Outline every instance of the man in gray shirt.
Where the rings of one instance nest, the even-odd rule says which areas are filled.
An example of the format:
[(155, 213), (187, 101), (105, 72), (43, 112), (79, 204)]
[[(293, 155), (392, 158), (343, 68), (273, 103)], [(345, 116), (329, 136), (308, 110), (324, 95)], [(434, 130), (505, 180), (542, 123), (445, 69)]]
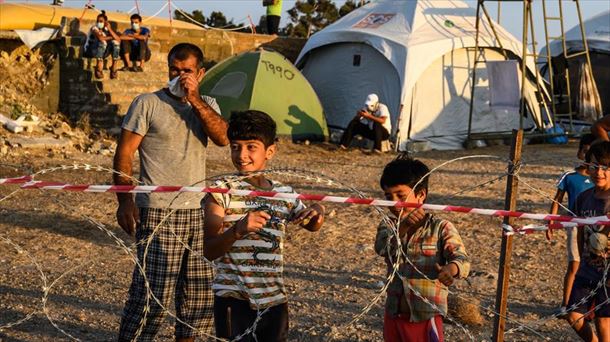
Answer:
[[(210, 264), (203, 259), (203, 214), (200, 204), (202, 194), (179, 195), (154, 193), (150, 194), (137, 194), (135, 200), (132, 194), (118, 194), (117, 221), (127, 233), (136, 237), (138, 259), (144, 271), (136, 266), (133, 273), (132, 283), (122, 317), (119, 337), (119, 341), (153, 340), (161, 325), (172, 298), (175, 297), (175, 313), (177, 318), (175, 332), (176, 341), (193, 341), (198, 332), (210, 333), (213, 320), (213, 300), (211, 289), (213, 270)], [(224, 146), (229, 143), (226, 133), (227, 127), (214, 98), (199, 95), (199, 83), (204, 76), (203, 53), (197, 46), (185, 42), (173, 47), (168, 55), (169, 79), (168, 87), (149, 94), (142, 94), (134, 99), (123, 122), (121, 135), (114, 160), (114, 169), (122, 173), (114, 176), (115, 184), (131, 184), (132, 167), (135, 151), (138, 150), (140, 159), (140, 181), (146, 185), (193, 185), (205, 179), (205, 158), (208, 138), (217, 145)]]

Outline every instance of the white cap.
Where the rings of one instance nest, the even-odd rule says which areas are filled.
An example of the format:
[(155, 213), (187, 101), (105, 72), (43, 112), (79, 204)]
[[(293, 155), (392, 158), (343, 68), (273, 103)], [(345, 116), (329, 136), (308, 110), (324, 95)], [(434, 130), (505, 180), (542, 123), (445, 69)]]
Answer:
[(379, 101), (379, 99), (377, 95), (375, 94), (369, 94), (366, 99), (365, 104), (367, 106), (371, 106), (376, 105)]

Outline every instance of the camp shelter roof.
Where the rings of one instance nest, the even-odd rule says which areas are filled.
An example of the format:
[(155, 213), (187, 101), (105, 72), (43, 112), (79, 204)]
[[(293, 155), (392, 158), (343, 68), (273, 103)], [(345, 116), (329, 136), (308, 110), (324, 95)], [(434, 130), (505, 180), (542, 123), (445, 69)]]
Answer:
[[(87, 20), (95, 20), (101, 9), (89, 9), (47, 5), (26, 3), (0, 3), (0, 30), (35, 30), (42, 27), (60, 27), (62, 17), (74, 17), (78, 18), (82, 17)], [(117, 12), (107, 11), (106, 14), (111, 22), (130, 23), (130, 14)], [(143, 25), (166, 26), (170, 26), (169, 19), (143, 16)], [(171, 24), (172, 28), (191, 29), (202, 30), (202, 28), (196, 25), (177, 20), (173, 20)], [(99, 6), (103, 6), (103, 2), (100, 2)], [(147, 5), (145, 1), (143, 5)]]
[[(601, 52), (610, 54), (610, 9), (588, 19), (583, 22), (586, 37), (589, 50), (596, 52)], [(568, 52), (584, 51), (580, 25), (578, 24), (565, 32), (566, 44)], [(555, 40), (549, 43), (551, 50), (551, 56), (555, 57), (563, 53), (562, 40)], [(542, 59), (546, 54), (546, 46), (541, 49), (540, 56)]]
[[(376, 49), (390, 61), (398, 73), (402, 85), (401, 102), (406, 105), (406, 100), (420, 76), (435, 60), (453, 50), (475, 46), (476, 24), (476, 10), (462, 1), (454, 0), (441, 0), (395, 1), (375, 1), (355, 10), (311, 37), (302, 50), (295, 65), (300, 66), (306, 57), (312, 50), (331, 44), (348, 42), (353, 43), (365, 43)], [(521, 42), (498, 24), (493, 23), (501, 42), (496, 41), (491, 27), (486, 19), (482, 18), (480, 22), (479, 47), (502, 47), (518, 56), (522, 55)], [(535, 68), (535, 62), (528, 60), (528, 68), (533, 72)]]
[(279, 53), (260, 49), (259, 51), (248, 52), (226, 59), (215, 66), (207, 72), (200, 86), (200, 93), (215, 97), (225, 118), (229, 118), (231, 112), (250, 109), (263, 111), (270, 115), (276, 122), (278, 135), (289, 136), (296, 140), (308, 139), (313, 140), (322, 140), (329, 135), (321, 103), (310, 84), (300, 72), (292, 63)]

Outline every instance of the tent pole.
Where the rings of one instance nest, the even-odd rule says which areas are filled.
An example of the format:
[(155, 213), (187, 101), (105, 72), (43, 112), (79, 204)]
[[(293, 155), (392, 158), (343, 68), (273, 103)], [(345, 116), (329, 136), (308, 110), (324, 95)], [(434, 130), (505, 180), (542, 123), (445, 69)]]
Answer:
[(519, 126), (522, 131), (523, 127), (523, 120), (525, 113), (525, 90), (526, 74), (527, 70), (526, 66), (527, 64), (528, 50), (527, 37), (529, 29), (529, 14), (531, 10), (531, 0), (523, 0), (523, 34), (521, 70), (521, 92), (520, 115), (520, 126)]
[[(583, 24), (581, 12), (579, 2), (578, 0), (574, 0), (576, 6), (578, 17), (579, 22), (581, 30), (581, 38), (583, 42), (583, 46), (585, 53), (587, 65), (588, 70), (591, 76), (591, 81), (592, 79), (593, 84), (595, 84), (595, 79), (590, 58), (589, 48), (588, 47), (588, 43), (586, 39), (586, 30), (584, 25)], [(564, 40), (565, 42), (565, 37)]]
[(475, 57), (473, 67), (471, 83), (471, 88), (469, 112), (468, 130), (467, 139), (467, 143), (471, 141), (472, 127), (473, 114), (474, 106), (475, 90), (476, 84), (476, 71), (478, 59), (479, 51), (479, 37), (480, 13), (480, 9), (484, 4), (484, 0), (478, 0), (477, 4), (476, 15), (475, 30), (476, 28), (475, 41)]
[(492, 19), (487, 10), (486, 7), (482, 6), (482, 9), (485, 16), (497, 42), (505, 59), (505, 60), (509, 60), (508, 55), (506, 51), (503, 46), (496, 29), (493, 23)]

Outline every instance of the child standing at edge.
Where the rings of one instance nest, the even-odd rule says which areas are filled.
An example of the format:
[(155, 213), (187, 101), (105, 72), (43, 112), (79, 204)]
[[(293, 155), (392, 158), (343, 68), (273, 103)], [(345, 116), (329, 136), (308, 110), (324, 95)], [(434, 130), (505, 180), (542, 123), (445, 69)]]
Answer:
[[(416, 268), (409, 263), (401, 255), (398, 274), (404, 279), (396, 276), (388, 288), (384, 319), (384, 341), (389, 342), (438, 342), (443, 341), (442, 315), (447, 315), (447, 305), (448, 287), (453, 283), (454, 278), (464, 278), (468, 275), (470, 267), (469, 259), (460, 235), (451, 222), (436, 217), (419, 208), (410, 211), (392, 207), (391, 214), (399, 220), (398, 231), (404, 252)], [(386, 199), (394, 201), (401, 201), (423, 204), (428, 196), (428, 168), (422, 161), (400, 157), (385, 166), (380, 182)], [(378, 227), (375, 244), (375, 251), (385, 258), (390, 275), (396, 254), (396, 242), (391, 227), (383, 220)], [(420, 298), (413, 290), (435, 305), (440, 312)], [(420, 274), (418, 270), (427, 276), (428, 280)], [(413, 187), (421, 181), (415, 190)]]
[[(563, 201), (565, 194), (568, 193), (568, 209), (573, 215), (576, 210), (575, 205), (578, 195), (584, 191), (594, 186), (589, 177), (588, 169), (585, 164), (581, 164), (572, 171), (567, 172), (562, 175), (557, 184), (557, 190), (549, 213), (554, 215), (558, 213), (559, 206)], [(578, 228), (574, 227), (566, 229), (567, 237), (567, 241), (566, 246), (568, 263), (563, 285), (563, 297), (560, 312), (565, 316), (567, 304), (569, 299), (575, 276), (579, 266), (580, 258), (578, 251), (577, 234)], [(587, 152), (595, 139), (592, 134), (586, 134), (581, 137), (577, 154), (578, 159), (584, 161)], [(547, 239), (551, 240), (553, 236), (553, 232), (549, 229), (546, 233)]]
[[(577, 304), (576, 308), (568, 314), (568, 321), (579, 336), (585, 341), (595, 342), (600, 341), (605, 342), (610, 341), (610, 299), (608, 295), (610, 291), (610, 282), (607, 277), (605, 284), (600, 284), (604, 279), (604, 275), (610, 262), (610, 247), (609, 243), (610, 226), (582, 226), (578, 231), (577, 237), (579, 253), (581, 260), (573, 285), (568, 304), (569, 308)], [(586, 156), (586, 161), (589, 167), (589, 173), (594, 184), (594, 187), (581, 193), (576, 200), (576, 215), (580, 217), (592, 217), (605, 215), (609, 214), (610, 178), (610, 142), (603, 142), (592, 145)], [(595, 306), (595, 321), (597, 333), (596, 335), (589, 323), (585, 321), (585, 315)]]
[[(214, 316), (217, 337), (233, 339), (242, 334), (253, 325), (258, 313), (268, 309), (261, 317), (254, 332), (256, 340), (252, 334), (245, 335), (240, 341), (286, 341), (288, 333), (288, 309), (286, 291), (283, 278), (283, 238), (288, 222), (299, 224), (306, 229), (313, 232), (320, 229), (324, 220), (324, 207), (316, 203), (307, 209), (300, 200), (274, 198), (255, 198), (226, 194), (214, 194), (204, 199), (205, 211), (205, 257), (216, 262), (217, 272), (212, 289), (215, 295)], [(276, 124), (270, 116), (260, 111), (250, 110), (231, 114), (228, 131), (232, 162), (241, 175), (265, 170), (266, 164), (276, 153)], [(230, 189), (257, 190), (292, 193), (292, 188), (266, 178), (259, 173), (241, 181), (217, 182), (216, 186)]]

